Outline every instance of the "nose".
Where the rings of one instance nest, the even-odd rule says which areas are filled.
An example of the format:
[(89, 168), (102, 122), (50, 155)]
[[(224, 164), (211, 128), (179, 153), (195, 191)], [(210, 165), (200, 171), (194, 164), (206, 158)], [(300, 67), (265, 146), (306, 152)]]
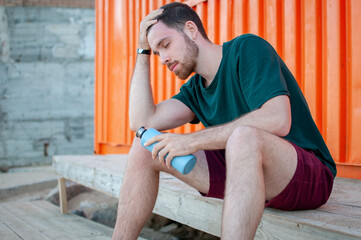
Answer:
[(170, 57), (168, 55), (164, 54), (160, 54), (161, 63), (164, 65), (165, 65), (170, 62)]

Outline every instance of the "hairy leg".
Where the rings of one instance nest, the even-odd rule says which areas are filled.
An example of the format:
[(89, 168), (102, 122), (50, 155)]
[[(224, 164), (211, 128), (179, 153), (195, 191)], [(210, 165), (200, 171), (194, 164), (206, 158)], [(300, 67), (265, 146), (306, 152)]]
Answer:
[(119, 196), (119, 200), (116, 224), (113, 233), (113, 238), (118, 240), (123, 239), (130, 240), (138, 237), (142, 228), (150, 216), (154, 207), (158, 192), (159, 182), (159, 172), (164, 171), (169, 173), (202, 192), (207, 193), (209, 188), (209, 183), (208, 168), (204, 151), (194, 153), (197, 158), (197, 163), (194, 169), (188, 175), (183, 175), (173, 169), (169, 169), (160, 164), (158, 160), (153, 160), (149, 151), (143, 148), (140, 144), (139, 139), (135, 139), (129, 154), (127, 166)]
[[(120, 192), (119, 199), (116, 223), (113, 234), (113, 238), (118, 240), (123, 239), (136, 239), (145, 223), (151, 214), (157, 196), (159, 181), (159, 173), (152, 168), (149, 159), (149, 157), (145, 151), (140, 151), (141, 149), (134, 144), (137, 144), (135, 140), (129, 153), (128, 161)], [(149, 161), (149, 163), (145, 165), (145, 161)]]
[(295, 150), (291, 144), (281, 138), (259, 129), (248, 127), (239, 127), (233, 133), (228, 141), (226, 150), (227, 174), (225, 198), (223, 213), (222, 230), (222, 239), (253, 239), (263, 212), (266, 198), (268, 200), (279, 194), (287, 185), (293, 177), (297, 164), (297, 155)]

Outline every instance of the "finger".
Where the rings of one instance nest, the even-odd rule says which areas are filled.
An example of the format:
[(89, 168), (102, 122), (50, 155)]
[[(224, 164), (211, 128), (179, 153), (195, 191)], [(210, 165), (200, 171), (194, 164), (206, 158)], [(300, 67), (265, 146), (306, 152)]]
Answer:
[(163, 13), (164, 9), (160, 8), (157, 9), (152, 11), (147, 15), (147, 19), (149, 16), (149, 19), (153, 19), (159, 15)]
[(154, 20), (150, 20), (142, 23), (141, 28), (142, 31), (145, 31), (146, 30), (151, 26), (158, 22), (158, 20), (156, 19), (152, 19)]
[(166, 164), (165, 162), (166, 158), (165, 160), (167, 153), (168, 155), (168, 150), (164, 148), (158, 152), (158, 156), (159, 160), (160, 163), (165, 166)]
[(153, 147), (152, 154), (152, 158), (155, 159), (158, 155), (161, 150), (165, 147), (165, 143), (161, 142), (156, 143)]
[(166, 166), (169, 168), (171, 168), (171, 162), (173, 158), (173, 154), (172, 156), (170, 153), (166, 156), (165, 163), (166, 161)]
[(148, 140), (144, 143), (144, 146), (148, 146), (152, 144), (157, 142), (161, 142), (164, 138), (161, 134), (159, 135), (154, 136)]
[(159, 135), (155, 136), (151, 138), (144, 143), (144, 146), (148, 146), (156, 142), (157, 142), (161, 141), (157, 139), (157, 136)]
[(152, 152), (152, 158), (155, 159), (156, 159), (156, 158), (158, 155), (158, 153), (160, 149), (156, 148), (156, 145), (154, 145)]
[(157, 9), (153, 11), (148, 14), (142, 21), (145, 22), (151, 21), (155, 19), (158, 16), (163, 13), (164, 10), (162, 9)]

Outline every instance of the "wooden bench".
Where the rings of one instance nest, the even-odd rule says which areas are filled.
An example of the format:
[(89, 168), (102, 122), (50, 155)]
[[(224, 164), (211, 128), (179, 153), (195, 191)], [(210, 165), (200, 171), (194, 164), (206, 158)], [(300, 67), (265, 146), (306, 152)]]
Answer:
[[(316, 210), (287, 212), (273, 209), (265, 209), (262, 219), (259, 225), (255, 239), (361, 239), (361, 180), (336, 178), (334, 188), (330, 199), (327, 204)], [(202, 197), (197, 191), (170, 175), (162, 173), (157, 201), (154, 209), (155, 213), (181, 223), (220, 237), (221, 229), (221, 220), (223, 200)], [(92, 156), (54, 156), (53, 161), (53, 168), (60, 177), (59, 184), (63, 198), (61, 205), (63, 213), (67, 212), (65, 199), (66, 191), (63, 179), (68, 179), (91, 188), (118, 198), (124, 171), (126, 166), (127, 155), (94, 155)]]

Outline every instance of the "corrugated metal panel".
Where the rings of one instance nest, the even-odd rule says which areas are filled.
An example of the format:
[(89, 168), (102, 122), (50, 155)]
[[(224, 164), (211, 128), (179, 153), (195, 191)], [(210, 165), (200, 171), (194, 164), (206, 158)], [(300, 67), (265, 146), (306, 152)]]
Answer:
[[(254, 33), (268, 40), (274, 47), (292, 71), (306, 97), (315, 120), (334, 158), (339, 166), (339, 176), (361, 178), (361, 150), (358, 146), (361, 141), (361, 1), (357, 0), (218, 0), (202, 1), (193, 0), (189, 2), (201, 17), (210, 39), (219, 44), (243, 33)], [(128, 114), (128, 96), (130, 81), (136, 56), (139, 22), (151, 11), (171, 1), (150, 1), (142, 0), (128, 1), (106, 0), (97, 0), (96, 9), (97, 16), (96, 85), (95, 153), (108, 153), (127, 152), (134, 136), (129, 129)], [(156, 56), (152, 56), (151, 67), (151, 79), (155, 102), (159, 102), (172, 96), (177, 92), (183, 82), (175, 78), (159, 61)], [(203, 127), (188, 125), (174, 131), (178, 133), (194, 131)]]

